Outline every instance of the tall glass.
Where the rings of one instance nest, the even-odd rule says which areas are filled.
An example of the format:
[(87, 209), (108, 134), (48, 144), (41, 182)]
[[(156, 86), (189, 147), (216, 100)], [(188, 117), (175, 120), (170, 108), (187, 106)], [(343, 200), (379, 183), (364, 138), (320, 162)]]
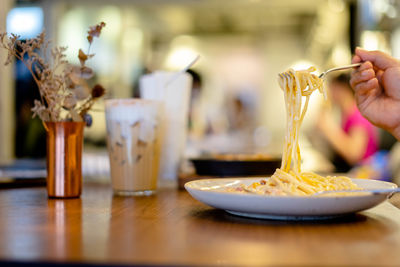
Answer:
[(157, 185), (157, 180), (159, 167), (160, 149), (160, 139), (161, 135), (160, 126), (160, 103), (156, 101), (137, 99), (111, 99), (105, 101), (105, 108), (107, 132), (107, 143), (110, 162), (112, 186), (115, 194), (120, 195), (149, 195), (155, 192)]
[(192, 84), (192, 79), (190, 75), (186, 73), (169, 72), (161, 71), (156, 71), (151, 74), (142, 76), (140, 80), (140, 92), (142, 98), (161, 101), (163, 105), (162, 119), (163, 123), (163, 133), (160, 168), (160, 178), (164, 180), (176, 181), (180, 161), (183, 155), (186, 142), (188, 119), (188, 114), (190, 95)]

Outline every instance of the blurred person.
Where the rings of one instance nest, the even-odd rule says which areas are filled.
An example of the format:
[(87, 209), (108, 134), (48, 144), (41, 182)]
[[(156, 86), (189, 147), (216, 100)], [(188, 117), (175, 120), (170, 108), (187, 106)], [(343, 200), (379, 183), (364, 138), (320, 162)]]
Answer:
[(227, 126), (225, 115), (218, 109), (213, 109), (208, 105), (207, 100), (203, 92), (203, 80), (202, 75), (198, 72), (190, 69), (186, 72), (192, 76), (192, 85), (191, 96), (189, 106), (189, 118), (188, 122), (189, 138), (194, 139), (202, 139), (207, 135), (220, 134), (226, 131)]
[(350, 77), (346, 74), (341, 74), (332, 78), (329, 82), (329, 94), (333, 105), (339, 109), (341, 117), (341, 126), (333, 118), (332, 113), (325, 109), (320, 114), (318, 121), (317, 126), (326, 140), (330, 143), (334, 151), (334, 155), (332, 160), (337, 172), (348, 172), (352, 167), (365, 161), (373, 155), (378, 149), (378, 133), (376, 128), (362, 116), (357, 107), (355, 97), (349, 83)]
[(185, 156), (188, 158), (192, 158), (213, 152), (220, 151), (226, 142), (225, 134), (227, 128), (227, 118), (225, 117), (225, 113), (221, 112), (219, 108), (212, 107), (208, 102), (207, 96), (204, 93), (202, 75), (198, 72), (190, 69), (186, 72), (192, 76), (192, 83), (191, 96), (189, 105), (188, 134), (188, 138), (185, 150)]
[(226, 98), (227, 100), (226, 106), (227, 110), (227, 116), (229, 124), (229, 132), (251, 132), (255, 130), (256, 124), (256, 111), (257, 101), (256, 96), (253, 91), (246, 90), (240, 91), (231, 95)]
[(197, 72), (191, 69), (186, 71), (192, 78), (192, 83), (191, 96), (189, 106), (189, 114), (188, 125), (189, 135), (192, 137), (199, 137), (203, 136), (204, 132), (205, 122), (204, 115), (205, 117), (204, 110), (204, 104), (202, 100), (202, 79), (201, 75)]

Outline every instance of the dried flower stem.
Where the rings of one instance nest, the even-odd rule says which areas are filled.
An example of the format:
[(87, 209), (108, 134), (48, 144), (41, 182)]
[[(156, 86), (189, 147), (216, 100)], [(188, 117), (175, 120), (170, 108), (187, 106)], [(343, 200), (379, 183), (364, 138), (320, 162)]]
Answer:
[[(52, 61), (48, 64), (48, 58), (47, 54), (49, 41), (45, 41), (45, 33), (43, 32), (35, 38), (22, 42), (17, 35), (13, 34), (7, 37), (7, 33), (0, 33), (0, 45), (9, 52), (6, 60), (5, 65), (11, 63), (13, 57), (23, 62), (31, 74), (39, 89), (40, 97), (40, 101), (34, 100), (33, 116), (37, 115), (44, 121), (61, 121), (71, 119), (74, 121), (81, 121), (97, 99), (104, 95), (105, 91), (97, 85), (90, 89), (86, 81), (93, 76), (93, 71), (85, 65), (86, 61), (95, 55), (89, 54), (94, 37), (99, 37), (101, 31), (105, 24), (103, 22), (89, 28), (87, 39), (89, 43), (87, 55), (80, 49), (78, 57), (82, 66), (78, 68), (71, 65), (65, 60), (66, 47), (56, 47), (51, 50)], [(63, 111), (67, 112), (63, 117)]]

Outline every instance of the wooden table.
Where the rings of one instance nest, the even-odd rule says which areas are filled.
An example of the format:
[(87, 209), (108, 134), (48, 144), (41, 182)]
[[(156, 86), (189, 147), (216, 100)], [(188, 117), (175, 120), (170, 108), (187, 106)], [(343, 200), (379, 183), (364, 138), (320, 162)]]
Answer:
[(96, 264), (169, 265), (235, 265), (239, 266), (260, 265), (312, 265), (316, 266), (331, 265), (355, 266), (400, 265), (400, 210), (387, 202), (373, 210), (351, 217), (335, 221), (315, 222), (283, 222), (248, 219), (234, 216), (199, 203), (186, 192), (172, 189), (161, 190), (156, 196), (146, 197), (113, 197), (109, 185), (85, 185), (82, 199), (58, 200), (48, 200), (44, 188), (0, 190), (0, 261), (45, 262), (79, 262)]

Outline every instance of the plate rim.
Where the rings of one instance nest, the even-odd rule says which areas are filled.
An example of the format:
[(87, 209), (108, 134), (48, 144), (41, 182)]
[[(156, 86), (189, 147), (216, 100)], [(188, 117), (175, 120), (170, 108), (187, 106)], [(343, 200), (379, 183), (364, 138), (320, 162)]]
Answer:
[[(225, 192), (216, 188), (210, 188), (213, 182), (216, 183), (238, 181), (246, 179), (252, 182), (266, 177), (232, 177), (230, 178), (198, 179), (185, 184), (185, 188), (192, 197), (202, 203), (215, 208), (223, 210), (234, 215), (261, 219), (280, 220), (319, 220), (331, 217), (340, 217), (370, 209), (386, 201), (392, 193), (387, 193), (376, 195), (370, 194), (343, 196), (326, 196), (322, 197), (316, 196), (276, 196), (252, 194), (243, 194), (235, 192)], [(386, 181), (351, 178), (354, 181), (371, 181), (380, 185), (385, 185), (385, 188), (397, 188), (396, 184)], [(206, 190), (194, 186), (194, 183), (208, 181), (212, 183)], [(225, 184), (220, 184), (222, 188)]]

